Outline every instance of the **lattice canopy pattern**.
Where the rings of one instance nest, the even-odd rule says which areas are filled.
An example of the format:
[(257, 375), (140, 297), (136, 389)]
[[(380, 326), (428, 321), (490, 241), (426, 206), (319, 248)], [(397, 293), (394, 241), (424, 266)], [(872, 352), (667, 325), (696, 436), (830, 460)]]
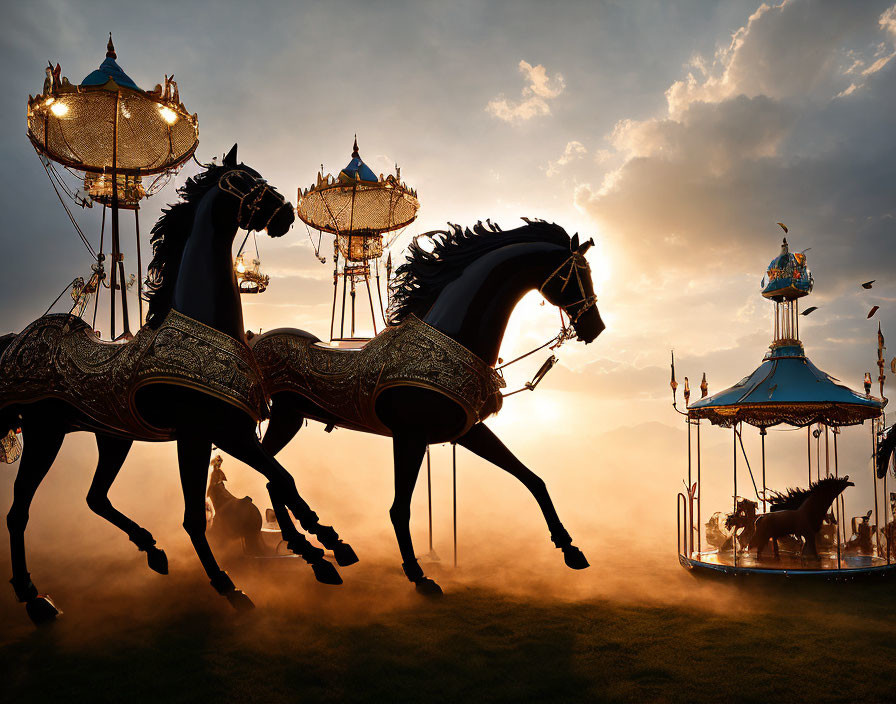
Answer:
[(419, 202), (414, 191), (391, 176), (378, 181), (371, 182), (348, 178), (341, 174), (338, 178), (319, 176), (316, 184), (298, 194), (297, 212), (300, 219), (316, 229), (333, 234), (362, 233), (379, 234), (403, 228), (415, 220), (419, 206)]
[(28, 136), (39, 153), (56, 162), (78, 170), (101, 173), (113, 168), (113, 159), (120, 174), (145, 175), (163, 172), (177, 167), (192, 155), (198, 145), (198, 121), (195, 115), (188, 114), (182, 104), (157, 100), (145, 92), (119, 86), (111, 80), (103, 86), (67, 86), (56, 90), (54, 95), (40, 95), (29, 101), (27, 114)]

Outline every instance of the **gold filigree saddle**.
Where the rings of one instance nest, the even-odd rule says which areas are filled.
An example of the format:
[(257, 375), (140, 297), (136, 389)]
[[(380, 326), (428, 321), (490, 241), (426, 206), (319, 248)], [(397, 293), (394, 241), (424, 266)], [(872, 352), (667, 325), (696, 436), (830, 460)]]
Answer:
[(250, 344), (263, 375), (268, 395), (288, 390), (300, 394), (339, 419), (340, 426), (387, 436), (392, 434), (378, 417), (375, 408), (377, 398), (386, 389), (398, 386), (420, 387), (439, 392), (456, 402), (466, 414), (466, 423), (457, 438), (475, 424), (500, 409), (502, 401), (500, 391), (505, 385), (503, 378), (493, 368), (457, 342), (411, 314), (397, 326), (389, 327), (359, 350), (336, 349), (320, 344), (317, 338), (298, 330), (275, 330), (253, 338)]
[(145, 325), (129, 342), (113, 343), (98, 340), (86, 322), (74, 316), (53, 314), (37, 319), (15, 338), (0, 358), (0, 408), (15, 403), (28, 403), (47, 398), (59, 398), (77, 408), (86, 416), (82, 430), (99, 430), (140, 440), (171, 440), (172, 430), (151, 426), (138, 413), (135, 403), (136, 391), (149, 384), (166, 383), (195, 389), (225, 401), (248, 413), (257, 421), (267, 416), (267, 405), (260, 373), (248, 345), (173, 310), (156, 330)]

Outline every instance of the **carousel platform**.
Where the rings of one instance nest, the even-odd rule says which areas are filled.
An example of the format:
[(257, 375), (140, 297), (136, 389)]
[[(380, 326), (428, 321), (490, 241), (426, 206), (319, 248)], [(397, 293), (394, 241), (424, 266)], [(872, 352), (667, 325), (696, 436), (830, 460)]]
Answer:
[(803, 558), (798, 554), (782, 551), (777, 559), (770, 554), (758, 561), (754, 554), (738, 553), (736, 561), (732, 550), (722, 552), (714, 551), (694, 552), (689, 555), (679, 554), (680, 564), (695, 575), (710, 577), (739, 576), (759, 576), (840, 581), (891, 578), (896, 576), (896, 560), (871, 555), (841, 554), (839, 562), (836, 553), (821, 553), (818, 558)]

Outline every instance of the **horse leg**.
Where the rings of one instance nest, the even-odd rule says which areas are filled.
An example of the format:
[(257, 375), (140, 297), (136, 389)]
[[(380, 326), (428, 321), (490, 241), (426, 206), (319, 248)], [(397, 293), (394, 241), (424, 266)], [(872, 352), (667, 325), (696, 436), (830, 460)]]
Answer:
[(411, 500), (427, 445), (426, 434), (420, 431), (405, 429), (393, 429), (394, 483), (395, 481), (394, 500), (389, 512), (390, 518), (394, 528), (402, 560), (402, 567), (409, 581), (415, 584), (417, 591), (428, 596), (438, 596), (442, 594), (442, 590), (436, 582), (426, 577), (417, 561), (409, 528)]
[(802, 552), (804, 556), (808, 554), (809, 557), (818, 558), (817, 546), (816, 545), (815, 536), (811, 531), (807, 531), (803, 534), (804, 544)]
[(22, 433), (25, 440), (19, 468), (14, 485), (14, 499), (7, 517), (7, 523), (10, 536), (10, 552), (13, 571), (11, 582), (18, 600), (26, 604), (27, 613), (34, 623), (39, 625), (53, 620), (60, 612), (47, 595), (39, 595), (27, 569), (24, 537), (29, 515), (29, 509), (37, 489), (49, 470), (58, 453), (65, 435), (64, 425), (58, 420), (43, 414), (26, 414), (23, 418)]
[(558, 516), (543, 480), (519, 461), (492, 431), (480, 422), (471, 428), (465, 435), (458, 439), (457, 443), (479, 456), (506, 471), (517, 479), (528, 489), (539, 505), (550, 531), (552, 541), (556, 547), (562, 550), (565, 562), (571, 569), (583, 569), (588, 567), (589, 563), (580, 549), (572, 545), (572, 539), (564, 527)]
[(150, 532), (133, 521), (113, 507), (108, 497), (108, 493), (122, 466), (132, 445), (132, 440), (97, 434), (96, 439), (99, 455), (96, 471), (87, 495), (87, 504), (91, 510), (123, 531), (139, 550), (147, 553), (148, 567), (161, 574), (168, 574), (168, 563), (166, 553), (155, 546), (155, 541)]
[(283, 537), (292, 551), (310, 564), (318, 581), (335, 585), (341, 584), (342, 580), (335, 568), (324, 557), (323, 551), (313, 546), (297, 530), (285, 512), (287, 507), (298, 519), (304, 530), (317, 536), (325, 548), (332, 549), (339, 565), (357, 563), (357, 557), (351, 547), (340, 540), (333, 527), (321, 525), (317, 516), (299, 494), (292, 476), (261, 445), (254, 433), (250, 431), (225, 433), (214, 443), (222, 450), (260, 472), (269, 481), (267, 486)]
[(272, 457), (279, 453), (295, 436), (301, 428), (304, 421), (304, 415), (300, 412), (287, 407), (288, 401), (278, 397), (273, 400), (269, 423), (262, 441), (262, 446)]
[(254, 608), (252, 601), (242, 592), (236, 589), (232, 581), (225, 571), (221, 570), (211, 550), (206, 537), (206, 525), (205, 500), (207, 468), (211, 451), (211, 440), (178, 432), (177, 447), (178, 458), (185, 508), (183, 525), (210, 580), (212, 587), (230, 603), (236, 610), (248, 610)]

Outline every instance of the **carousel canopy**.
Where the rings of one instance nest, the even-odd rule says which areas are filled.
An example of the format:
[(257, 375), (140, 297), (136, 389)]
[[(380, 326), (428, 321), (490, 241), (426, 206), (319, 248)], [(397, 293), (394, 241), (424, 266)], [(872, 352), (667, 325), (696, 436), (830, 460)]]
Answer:
[(28, 137), (39, 153), (56, 162), (78, 170), (97, 173), (109, 172), (113, 167), (120, 173), (138, 176), (164, 172), (176, 168), (192, 155), (198, 143), (198, 118), (189, 114), (178, 98), (176, 83), (166, 77), (165, 83), (148, 92), (141, 90), (116, 62), (116, 54), (110, 37), (106, 58), (98, 69), (89, 74), (77, 87), (59, 75), (59, 66), (48, 78), (41, 94), (29, 100), (27, 113)]
[(802, 343), (797, 339), (798, 321), (794, 300), (811, 292), (814, 281), (807, 267), (805, 253), (791, 254), (785, 238), (779, 255), (768, 265), (767, 280), (762, 281), (762, 295), (775, 301), (776, 337), (758, 368), (732, 387), (688, 405), (688, 417), (709, 420), (712, 424), (730, 427), (741, 421), (760, 428), (784, 423), (795, 427), (819, 423), (834, 426), (858, 424), (868, 419), (880, 416), (885, 402), (868, 394), (864, 395), (851, 390), (815, 366), (806, 355)]
[(817, 367), (807, 358), (801, 345), (772, 347), (759, 367), (732, 387), (695, 402), (687, 408), (690, 418), (708, 419), (712, 424), (729, 427), (741, 421), (761, 428), (782, 423), (795, 426), (805, 426), (818, 422), (833, 426), (857, 424), (881, 414), (882, 401), (869, 395), (863, 395), (851, 390)]
[(318, 174), (317, 183), (298, 193), (297, 212), (300, 219), (313, 228), (336, 235), (359, 233), (377, 235), (406, 227), (416, 218), (419, 205), (416, 192), (400, 181), (398, 170), (395, 176), (377, 177), (359, 156), (357, 140), (355, 140), (351, 161), (337, 176)]

